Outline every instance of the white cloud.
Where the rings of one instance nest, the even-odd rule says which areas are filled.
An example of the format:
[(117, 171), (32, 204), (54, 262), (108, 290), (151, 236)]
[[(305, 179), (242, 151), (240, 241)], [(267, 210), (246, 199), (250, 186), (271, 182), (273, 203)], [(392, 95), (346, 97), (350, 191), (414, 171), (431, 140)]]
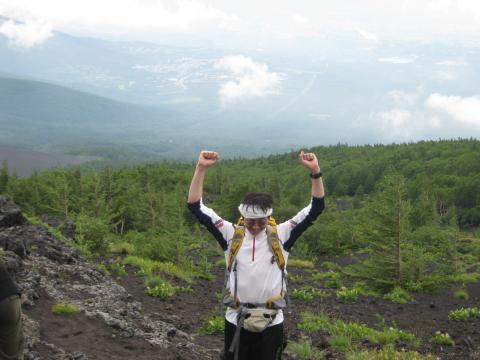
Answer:
[(430, 75), (431, 78), (435, 80), (444, 82), (445, 81), (452, 81), (457, 79), (457, 77), (455, 73), (444, 71), (433, 71)]
[(445, 14), (448, 14), (453, 4), (453, 0), (431, 0), (427, 5), (425, 10), (428, 12), (437, 12)]
[(47, 23), (35, 21), (31, 21), (23, 23), (13, 21), (13, 20), (4, 21), (0, 26), (0, 33), (7, 37), (10, 45), (22, 48), (28, 48), (40, 44), (53, 35), (51, 26)]
[(400, 108), (395, 108), (388, 111), (373, 114), (373, 115), (370, 121), (372, 126), (375, 126), (379, 131), (382, 137), (390, 141), (412, 141), (431, 137), (433, 129), (441, 130), (442, 126), (442, 122), (439, 117), (424, 110), (420, 109), (407, 110)]
[(295, 23), (300, 24), (308, 24), (309, 22), (309, 20), (307, 18), (300, 14), (297, 13), (292, 15), (292, 19)]
[(436, 93), (429, 96), (425, 104), (432, 109), (441, 110), (447, 113), (454, 119), (462, 123), (469, 125), (480, 126), (480, 96), (467, 97), (455, 96), (447, 96)]
[(365, 39), (369, 41), (372, 41), (377, 42), (378, 40), (378, 36), (373, 33), (367, 31), (363, 29), (357, 28), (356, 31)]
[(412, 63), (416, 60), (415, 59), (411, 57), (409, 58), (393, 57), (389, 57), (387, 58), (378, 58), (377, 61), (383, 63), (402, 64)]
[(397, 106), (407, 107), (411, 107), (415, 105), (420, 98), (423, 92), (420, 88), (416, 92), (410, 93), (399, 90), (393, 90), (388, 93), (387, 96), (392, 99)]
[(270, 72), (266, 64), (255, 62), (251, 59), (242, 55), (236, 56), (228, 56), (218, 60), (215, 64), (215, 68), (228, 72), (234, 79), (222, 84), (219, 91), (220, 100), (223, 106), (230, 103), (251, 98), (262, 97), (268, 95), (280, 93), (282, 76), (274, 72)]
[(465, 66), (467, 63), (465, 61), (461, 60), (447, 60), (443, 61), (440, 61), (435, 63), (435, 65), (446, 66), (453, 66), (451, 67), (460, 66)]
[(401, 109), (393, 109), (387, 112), (383, 112), (378, 114), (380, 122), (380, 127), (383, 133), (393, 138), (397, 137), (404, 138), (410, 138), (410, 123), (412, 119), (412, 115), (410, 111), (405, 110)]
[(149, 33), (174, 31), (191, 33), (201, 28), (224, 28), (230, 23), (238, 21), (238, 17), (234, 14), (224, 12), (213, 6), (196, 0), (173, 0), (168, 2), (152, 0), (147, 1), (125, 0), (106, 0), (102, 1), (92, 0), (73, 1), (53, 0), (32, 1), (28, 0), (2, 0), (0, 7), (0, 15), (18, 20), (35, 19), (51, 24), (54, 29), (67, 32), (115, 36), (129, 36), (136, 33)]

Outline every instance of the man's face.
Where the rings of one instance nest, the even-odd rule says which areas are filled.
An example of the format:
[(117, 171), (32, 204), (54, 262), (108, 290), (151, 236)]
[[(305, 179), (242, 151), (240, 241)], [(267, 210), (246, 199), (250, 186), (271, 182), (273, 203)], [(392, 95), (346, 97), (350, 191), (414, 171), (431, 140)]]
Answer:
[(265, 230), (268, 220), (267, 218), (254, 219), (250, 218), (246, 218), (245, 221), (245, 226), (250, 233), (254, 236), (258, 235), (260, 233)]

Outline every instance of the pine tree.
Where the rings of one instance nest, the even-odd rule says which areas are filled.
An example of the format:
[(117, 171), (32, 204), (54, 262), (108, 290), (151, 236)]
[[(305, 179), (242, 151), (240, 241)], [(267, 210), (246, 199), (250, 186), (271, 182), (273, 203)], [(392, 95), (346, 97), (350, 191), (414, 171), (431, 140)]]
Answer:
[(395, 286), (401, 285), (406, 279), (404, 272), (404, 252), (409, 246), (411, 232), (409, 218), (411, 209), (409, 201), (407, 200), (405, 180), (401, 175), (387, 175), (379, 185), (379, 189), (373, 200), (365, 209), (364, 218), (361, 228), (361, 235), (369, 245), (370, 255), (366, 261), (357, 267), (352, 275), (370, 280), (378, 287), (387, 290)]

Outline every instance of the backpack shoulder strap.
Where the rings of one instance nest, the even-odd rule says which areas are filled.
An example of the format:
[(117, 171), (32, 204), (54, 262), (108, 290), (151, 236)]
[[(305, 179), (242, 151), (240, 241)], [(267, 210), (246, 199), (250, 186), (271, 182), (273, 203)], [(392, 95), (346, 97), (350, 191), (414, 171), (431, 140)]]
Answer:
[(241, 218), (235, 226), (235, 231), (232, 239), (231, 242), (228, 259), (227, 268), (228, 272), (231, 272), (234, 261), (238, 252), (242, 245), (245, 234), (245, 229), (243, 223), (243, 219)]
[(277, 227), (276, 225), (272, 226), (268, 225), (267, 230), (267, 237), (269, 245), (273, 254), (272, 264), (274, 260), (282, 271), (285, 269), (285, 259), (282, 250), (282, 245), (278, 235)]

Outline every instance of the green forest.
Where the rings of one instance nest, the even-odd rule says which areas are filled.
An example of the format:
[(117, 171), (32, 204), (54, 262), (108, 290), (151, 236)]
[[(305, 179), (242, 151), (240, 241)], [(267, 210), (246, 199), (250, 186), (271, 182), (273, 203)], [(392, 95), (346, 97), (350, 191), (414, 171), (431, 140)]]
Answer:
[[(401, 144), (352, 146), (342, 145), (315, 147), (307, 150), (315, 153), (321, 165), (326, 192), (326, 210), (297, 243), (292, 252), (292, 259), (315, 261), (320, 258), (354, 254), (361, 260), (340, 270), (342, 281), (383, 293), (399, 288), (409, 291), (427, 291), (450, 282), (462, 282), (478, 280), (480, 257), (480, 140), (458, 139)], [(213, 238), (199, 226), (186, 207), (187, 193), (195, 163), (164, 162), (121, 167), (103, 167), (99, 164), (75, 168), (61, 168), (34, 174), (26, 179), (9, 175), (6, 163), (0, 171), (0, 191), (20, 205), (31, 221), (38, 221), (41, 214), (49, 214), (63, 220), (72, 219), (76, 226), (75, 245), (92, 258), (119, 252), (130, 255), (132, 259), (173, 263), (174, 267), (208, 278), (212, 264), (221, 252)], [(207, 173), (203, 201), (226, 219), (233, 221), (238, 217), (237, 204), (247, 191), (268, 191), (274, 197), (274, 215), (277, 221), (283, 221), (294, 215), (310, 202), (310, 180), (305, 170), (298, 162), (298, 151), (252, 159), (224, 159)]]

